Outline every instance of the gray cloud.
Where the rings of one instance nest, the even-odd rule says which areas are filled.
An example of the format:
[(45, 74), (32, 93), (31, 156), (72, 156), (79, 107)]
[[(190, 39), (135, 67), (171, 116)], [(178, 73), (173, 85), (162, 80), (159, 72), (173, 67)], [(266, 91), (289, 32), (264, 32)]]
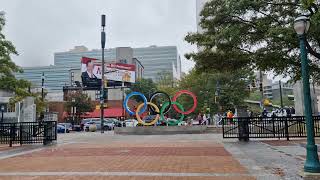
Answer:
[[(53, 64), (53, 53), (58, 52), (65, 51), (72, 48), (76, 45), (84, 45), (92, 49), (100, 48), (100, 15), (104, 13), (107, 17), (107, 48), (121, 46), (142, 47), (152, 45), (177, 45), (182, 58), (185, 53), (195, 50), (195, 47), (188, 44), (183, 39), (187, 32), (196, 31), (196, 19), (195, 0), (89, 0), (85, 1), (73, 0), (64, 1), (60, 0), (30, 0), (26, 1), (20, 0), (1, 0), (1, 10), (6, 11), (7, 24), (5, 28), (5, 36), (14, 43), (20, 55), (12, 58), (18, 65), (25, 66), (36, 66)], [(186, 71), (190, 69), (194, 63), (183, 58), (183, 70)]]

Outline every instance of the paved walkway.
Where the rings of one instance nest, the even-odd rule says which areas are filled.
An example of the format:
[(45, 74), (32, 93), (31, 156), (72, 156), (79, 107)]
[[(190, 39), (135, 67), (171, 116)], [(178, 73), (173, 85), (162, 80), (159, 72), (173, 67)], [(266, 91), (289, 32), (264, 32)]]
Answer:
[(216, 136), (212, 135), (181, 135), (159, 136), (123, 136), (108, 134), (88, 133), (60, 135), (58, 145), (39, 150), (34, 152), (0, 160), (0, 179), (86, 179), (90, 177), (94, 179), (182, 179), (206, 179), (229, 180), (237, 179), (250, 180), (255, 178), (225, 149)]
[(111, 131), (104, 134), (96, 133), (74, 133), (59, 135), (57, 144), (49, 147), (29, 147), (21, 152), (13, 149), (9, 156), (4, 154), (7, 150), (0, 151), (0, 179), (97, 179), (135, 179), (139, 180), (148, 179), (162, 179), (183, 180), (188, 179), (246, 180), (261, 179), (271, 180), (274, 179), (301, 179), (298, 172), (302, 169), (305, 158), (305, 140), (291, 141), (251, 141), (248, 143), (244, 143), (233, 140), (223, 140), (221, 135), (213, 134), (187, 135), (130, 136), (113, 135)]

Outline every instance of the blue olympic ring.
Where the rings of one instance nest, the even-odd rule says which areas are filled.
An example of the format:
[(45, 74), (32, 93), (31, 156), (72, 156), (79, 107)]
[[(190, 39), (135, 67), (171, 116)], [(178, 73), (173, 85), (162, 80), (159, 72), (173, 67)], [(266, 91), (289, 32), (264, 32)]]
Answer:
[(128, 106), (128, 102), (129, 98), (131, 98), (133, 96), (137, 95), (141, 97), (142, 97), (143, 101), (144, 101), (144, 105), (142, 109), (140, 110), (138, 114), (140, 115), (144, 112), (146, 111), (147, 107), (147, 98), (144, 96), (145, 95), (139, 92), (133, 92), (129, 94), (128, 94), (125, 99), (123, 103), (123, 106), (125, 109), (131, 116), (135, 114), (135, 112), (131, 111)]

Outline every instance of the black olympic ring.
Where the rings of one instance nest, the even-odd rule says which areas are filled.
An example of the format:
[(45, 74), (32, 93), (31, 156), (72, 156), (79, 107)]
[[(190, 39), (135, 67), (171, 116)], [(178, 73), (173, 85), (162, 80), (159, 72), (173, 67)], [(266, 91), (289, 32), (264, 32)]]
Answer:
[[(172, 104), (170, 96), (166, 93), (161, 91), (156, 91), (158, 92), (153, 93), (150, 98), (149, 101), (149, 102), (153, 102), (151, 101), (157, 96), (161, 94), (165, 95), (168, 100), (167, 102), (169, 102), (169, 104), (165, 109), (163, 113), (166, 114), (171, 108), (171, 104)], [(151, 107), (150, 107), (153, 114), (156, 114), (155, 110)], [(160, 108), (161, 110), (161, 107)]]

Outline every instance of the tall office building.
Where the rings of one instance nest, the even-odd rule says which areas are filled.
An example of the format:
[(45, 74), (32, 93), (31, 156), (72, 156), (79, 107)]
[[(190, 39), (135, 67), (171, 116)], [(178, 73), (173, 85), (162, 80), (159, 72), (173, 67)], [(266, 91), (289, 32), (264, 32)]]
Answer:
[[(54, 100), (54, 93), (61, 93), (64, 86), (69, 84), (70, 80), (69, 73), (69, 69), (80, 68), (81, 64), (80, 60), (83, 56), (92, 58), (101, 59), (101, 50), (89, 50), (84, 46), (76, 46), (75, 48), (65, 52), (58, 52), (54, 54), (54, 65), (38, 67), (23, 67), (24, 73), (16, 74), (16, 78), (25, 79), (31, 81), (34, 87), (41, 87), (41, 77), (43, 72), (45, 75), (45, 89), (49, 92), (49, 96), (52, 95)], [(174, 79), (180, 79), (181, 73), (181, 60), (176, 46), (149, 46), (151, 47), (135, 48), (124, 48), (120, 52), (129, 51), (134, 51), (132, 52), (126, 52), (121, 54), (117, 53), (120, 48), (105, 49), (105, 59), (107, 63), (113, 62), (117, 59), (120, 63), (132, 63), (132, 58), (125, 59), (125, 54), (133, 54), (133, 58), (138, 59), (144, 67), (144, 78), (149, 78), (156, 80), (159, 72), (167, 71), (171, 73)], [(62, 99), (60, 95), (58, 99)]]
[[(161, 72), (166, 71), (171, 73), (174, 79), (180, 79), (181, 75), (181, 59), (178, 53), (176, 46), (149, 46), (151, 47), (132, 48), (133, 52), (133, 57), (139, 60), (144, 67), (144, 78), (150, 78), (156, 81), (158, 73)], [(101, 59), (101, 50), (92, 50), (90, 51), (86, 48), (82, 46), (76, 46), (75, 49), (65, 52), (59, 52), (54, 54), (54, 64), (57, 66), (63, 66), (71, 68), (79, 68), (80, 60), (82, 56), (93, 58)], [(117, 52), (115, 48), (110, 49), (105, 49), (105, 59), (110, 61), (118, 59), (117, 56)], [(127, 59), (123, 59), (124, 63), (130, 63), (125, 61)]]

